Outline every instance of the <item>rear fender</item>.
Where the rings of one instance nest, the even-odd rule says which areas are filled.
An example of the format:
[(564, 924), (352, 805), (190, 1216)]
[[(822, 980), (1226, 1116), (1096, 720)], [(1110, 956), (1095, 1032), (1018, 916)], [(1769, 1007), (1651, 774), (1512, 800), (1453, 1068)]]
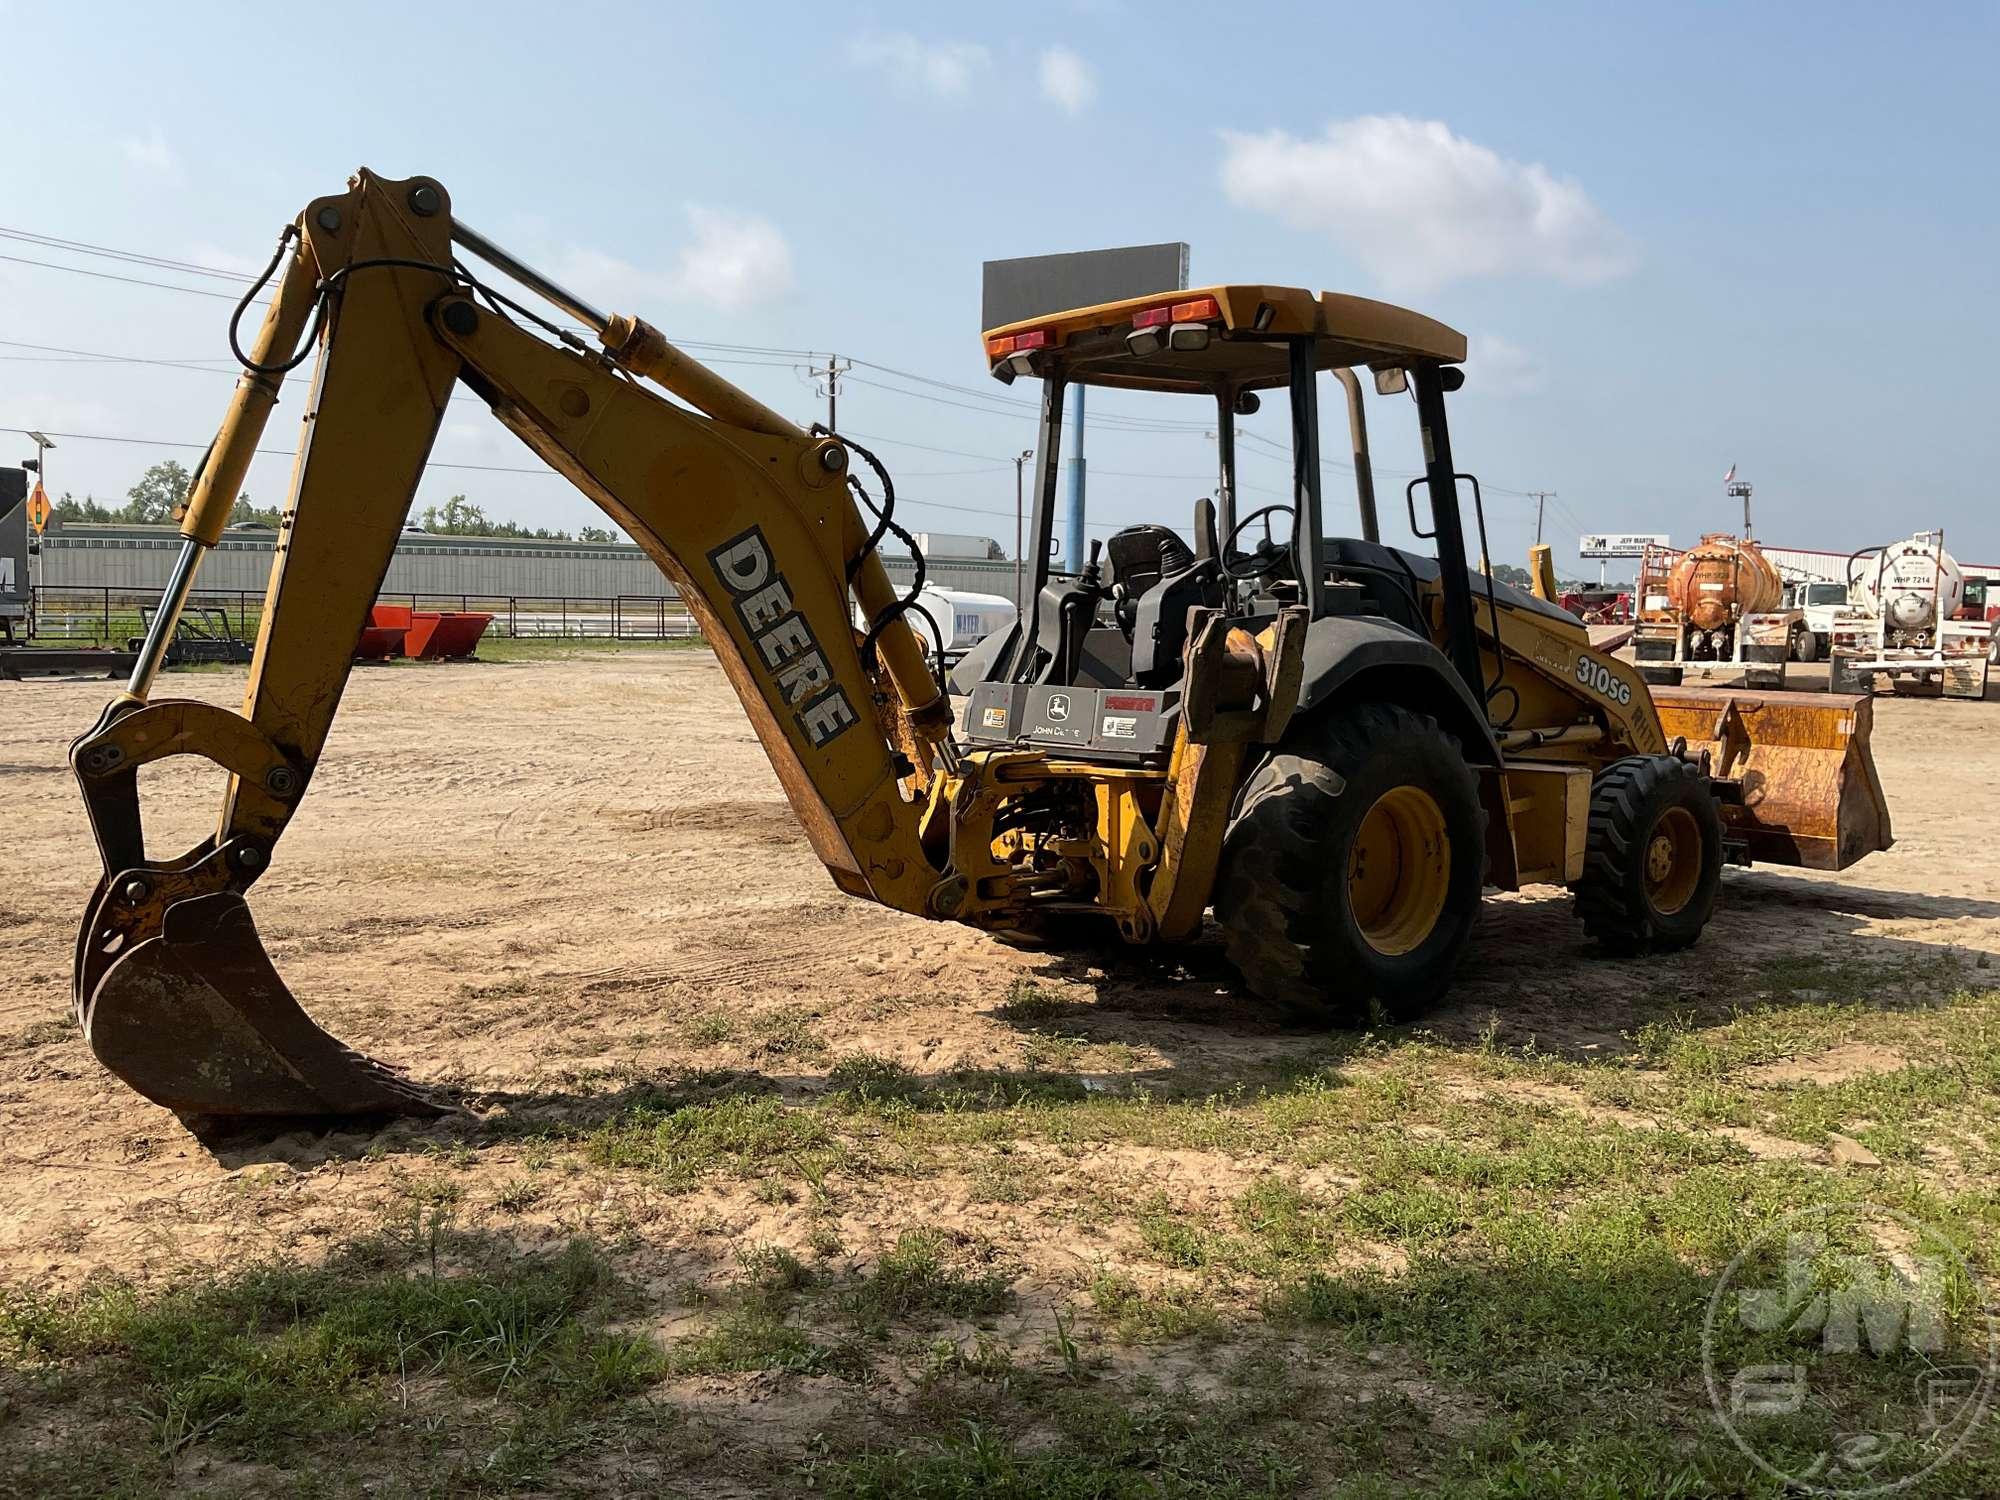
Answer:
[(1296, 719), (1303, 720), (1335, 709), (1339, 702), (1374, 701), (1392, 703), (1429, 716), (1463, 743), (1468, 759), (1476, 765), (1499, 768), (1502, 754), (1483, 710), (1447, 658), (1436, 646), (1388, 623), (1373, 619), (1336, 616), (1311, 622), (1305, 641), (1302, 685)]

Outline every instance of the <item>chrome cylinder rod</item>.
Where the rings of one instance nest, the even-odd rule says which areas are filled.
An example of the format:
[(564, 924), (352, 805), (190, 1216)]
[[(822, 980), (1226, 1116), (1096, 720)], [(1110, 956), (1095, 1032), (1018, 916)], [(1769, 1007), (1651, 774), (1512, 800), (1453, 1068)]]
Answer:
[(609, 321), (606, 315), (541, 273), (533, 269), (460, 220), (453, 219), (452, 239), (464, 249), (585, 324), (595, 333), (602, 333)]
[(162, 594), (160, 604), (138, 654), (127, 688), (128, 696), (143, 701), (147, 699), (192, 588), (205, 547), (197, 540), (188, 537), (184, 542)]

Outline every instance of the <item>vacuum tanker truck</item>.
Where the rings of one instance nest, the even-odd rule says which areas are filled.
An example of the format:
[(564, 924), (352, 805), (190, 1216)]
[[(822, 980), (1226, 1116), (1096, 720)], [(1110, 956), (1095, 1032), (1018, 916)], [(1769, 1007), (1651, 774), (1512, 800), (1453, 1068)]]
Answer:
[(1634, 658), (1647, 681), (1675, 686), (1688, 674), (1739, 673), (1750, 686), (1775, 689), (1784, 687), (1786, 661), (1797, 654), (1805, 624), (1802, 610), (1786, 602), (1784, 584), (1776, 568), (1752, 539), (1711, 532), (1686, 551), (1650, 547), (1642, 560), (1637, 590), (1639, 610), (1634, 637)]
[(1963, 569), (1945, 548), (1942, 530), (1918, 532), (1906, 540), (1860, 549), (1847, 563), (1849, 605), (1835, 616), (1829, 687), (1835, 692), (1872, 692), (1883, 679), (1896, 694), (1984, 700), (1995, 627), (1990, 621), (1958, 619), (1967, 586)]

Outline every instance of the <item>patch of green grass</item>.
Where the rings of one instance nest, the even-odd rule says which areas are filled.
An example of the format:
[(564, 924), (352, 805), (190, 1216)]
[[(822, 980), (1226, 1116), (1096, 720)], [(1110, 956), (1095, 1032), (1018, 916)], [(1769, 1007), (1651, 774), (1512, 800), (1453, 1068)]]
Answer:
[(740, 1252), (738, 1258), (751, 1283), (768, 1296), (789, 1296), (812, 1285), (817, 1275), (789, 1249), (778, 1245), (759, 1245)]
[(686, 1188), (713, 1174), (744, 1174), (789, 1161), (796, 1165), (802, 1153), (826, 1153), (835, 1145), (831, 1134), (817, 1113), (790, 1107), (774, 1096), (734, 1094), (710, 1102), (661, 1107), (643, 1106), (624, 1111), (583, 1139), (585, 1159), (598, 1166), (641, 1169), (653, 1174), (669, 1187)]
[(790, 1007), (755, 1018), (753, 1029), (760, 1039), (757, 1050), (765, 1056), (808, 1058), (824, 1056), (829, 1050), (827, 1044), (813, 1028), (817, 1013), (802, 1007)]
[(1343, 1237), (1342, 1213), (1294, 1184), (1272, 1175), (1255, 1182), (1239, 1199), (1234, 1210), (1240, 1226), (1272, 1261), (1280, 1266), (1299, 1263), (1318, 1264), (1326, 1259)]
[(758, 1299), (732, 1307), (711, 1327), (670, 1344), (665, 1355), (665, 1369), (673, 1375), (709, 1375), (770, 1370), (803, 1375), (853, 1372), (853, 1359), (837, 1346), (816, 1342), (808, 1333), (789, 1322), (782, 1311)]
[(1037, 1072), (1074, 1073), (1080, 1070), (1086, 1042), (1084, 1038), (1034, 1031), (1022, 1040), (1022, 1060), (1026, 1067)]
[(47, 1295), (12, 1287), (0, 1294), (0, 1354), (11, 1364), (119, 1394), (124, 1407), (139, 1415), (153, 1452), (169, 1463), (196, 1446), (242, 1459), (281, 1463), (296, 1460), (298, 1443), (350, 1442), (373, 1430), (415, 1388), (493, 1404), (501, 1415), (541, 1414), (572, 1422), (657, 1380), (665, 1366), (655, 1345), (605, 1325), (619, 1289), (604, 1259), (580, 1241), (558, 1254), (475, 1253), (476, 1265), (429, 1274), (411, 1270), (405, 1248), (389, 1238), (351, 1242), (322, 1267), (270, 1261), (221, 1278), (191, 1278), (159, 1292), (104, 1278), (71, 1295)]
[(494, 1198), (495, 1206), (508, 1213), (517, 1214), (525, 1212), (541, 1200), (545, 1191), (542, 1185), (524, 1177), (516, 1177), (502, 1184)]
[(1807, 1084), (1783, 1089), (1772, 1103), (1772, 1130), (1801, 1141), (1820, 1142), (1832, 1131), (1853, 1132), (1857, 1122), (1867, 1122), (1867, 1128), (1856, 1132), (1879, 1154), (1913, 1161), (1921, 1157), (1923, 1136), (1912, 1128), (1920, 1121), (1949, 1112), (1966, 1103), (1976, 1088), (1985, 1088), (1958, 1066), (1911, 1066), (1824, 1085)]
[(1274, 1443), (1231, 1436), (1218, 1421), (1190, 1421), (1163, 1406), (1132, 1415), (1120, 1446), (1112, 1452), (1066, 1444), (1055, 1452), (1022, 1446), (998, 1428), (969, 1421), (955, 1434), (913, 1446), (879, 1451), (812, 1467), (812, 1486), (836, 1500), (943, 1500), (947, 1497), (981, 1497), (985, 1500), (1175, 1500), (1198, 1496), (1220, 1500), (1297, 1493), (1304, 1465)]
[(644, 654), (665, 651), (708, 650), (707, 643), (698, 637), (661, 640), (613, 640), (608, 638), (560, 637), (507, 637), (489, 633), (478, 643), (477, 660), (484, 662), (530, 662), (588, 657)]
[(1061, 996), (1026, 979), (1016, 979), (1010, 987), (1006, 999), (995, 1007), (994, 1013), (1000, 1020), (1019, 1025), (1036, 1025), (1048, 1022), (1073, 1011), (1075, 1006)]
[(903, 1231), (893, 1248), (882, 1255), (873, 1273), (844, 1298), (845, 1310), (859, 1329), (874, 1337), (885, 1337), (892, 1324), (937, 1318), (974, 1319), (992, 1316), (1012, 1306), (1015, 1273), (990, 1241), (973, 1234), (926, 1228)]
[(827, 1085), (846, 1102), (854, 1104), (913, 1104), (922, 1100), (927, 1090), (926, 1085), (901, 1063), (869, 1054), (849, 1054), (835, 1061), (828, 1072)]
[(1232, 1259), (1226, 1241), (1211, 1229), (1160, 1196), (1156, 1196), (1140, 1213), (1137, 1222), (1142, 1243), (1151, 1256), (1162, 1264), (1182, 1269), (1196, 1269), (1223, 1264)]
[(720, 1045), (731, 1040), (735, 1033), (734, 1021), (727, 1013), (717, 1011), (700, 1014), (683, 1024), (682, 1033), (689, 1045), (697, 1047), (708, 1047)]
[(72, 1021), (53, 1018), (32, 1023), (14, 1034), (0, 1045), (0, 1051), (12, 1052), (25, 1050), (69, 1040), (80, 1034)]
[(1135, 1344), (1156, 1343), (1218, 1334), (1223, 1322), (1212, 1299), (1203, 1288), (1179, 1286), (1158, 1287), (1148, 1290), (1130, 1276), (1106, 1272), (1094, 1277), (1089, 1288), (1093, 1305), (1121, 1341)]
[(1011, 1143), (1002, 1143), (999, 1148), (979, 1158), (969, 1174), (968, 1191), (974, 1201), (1001, 1204), (1020, 1204), (1039, 1196), (1050, 1189), (1051, 1175), (1048, 1166), (1038, 1158), (1022, 1155), (1012, 1150)]

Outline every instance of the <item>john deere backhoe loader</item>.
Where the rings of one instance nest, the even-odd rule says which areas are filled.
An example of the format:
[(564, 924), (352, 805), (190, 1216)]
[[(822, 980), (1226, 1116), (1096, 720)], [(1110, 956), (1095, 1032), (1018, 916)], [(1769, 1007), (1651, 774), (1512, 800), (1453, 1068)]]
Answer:
[[(439, 183), (363, 173), (288, 226), (265, 280), (276, 288), (253, 344), (230, 406), (180, 515), (184, 546), (127, 689), (70, 751), (105, 867), (77, 940), (74, 1003), (96, 1056), (147, 1097), (190, 1115), (330, 1115), (440, 1110), (413, 1082), (347, 1050), (308, 1019), (264, 955), (245, 900), (305, 794), (448, 397), (460, 383), (630, 533), (680, 588), (745, 708), (816, 853), (841, 889), (908, 912), (1051, 942), (1188, 940), (1212, 907), (1249, 988), (1314, 1020), (1408, 1013), (1437, 997), (1464, 951), (1483, 886), (1569, 885), (1587, 934), (1618, 951), (1691, 943), (1708, 919), (1726, 858), (1838, 868), (1889, 842), (1888, 819), (1868, 754), (1868, 699), (1649, 692), (1631, 667), (1588, 650), (1585, 628), (1550, 604), (1468, 571), (1459, 492), (1445, 416), (1465, 340), (1439, 323), (1376, 301), (1236, 284), (1069, 311), (989, 332), (985, 348), (996, 377), (1042, 381), (1042, 438), (1032, 557), (1044, 559), (1053, 523), (1063, 392), (1075, 382), (1187, 393), (1215, 412), (1221, 458), (1216, 497), (1194, 505), (1191, 543), (1159, 524), (1127, 528), (1072, 581), (1038, 563), (1021, 625), (960, 665), (968, 702), (962, 728), (875, 549), (895, 524), (887, 474), (879, 510), (851, 471), (852, 444), (793, 424), (684, 355), (642, 320), (601, 314), (458, 222)], [(215, 545), (286, 372), (317, 356), (243, 712), (151, 695), (203, 552)], [(1413, 391), (1427, 469), (1408, 497), (1427, 496), (1435, 559), (1378, 542), (1357, 370), (1383, 392)], [(187, 753), (230, 773), (217, 831), (178, 858), (145, 851), (135, 776), (141, 765)], [(1295, 449), (1291, 503), (1238, 515), (1234, 423), (1267, 389), (1287, 393)], [(1317, 393), (1322, 371), (1347, 391), (1362, 509), (1361, 539), (1324, 535)], [(458, 251), (495, 267), (590, 331), (590, 341), (475, 278)]]

